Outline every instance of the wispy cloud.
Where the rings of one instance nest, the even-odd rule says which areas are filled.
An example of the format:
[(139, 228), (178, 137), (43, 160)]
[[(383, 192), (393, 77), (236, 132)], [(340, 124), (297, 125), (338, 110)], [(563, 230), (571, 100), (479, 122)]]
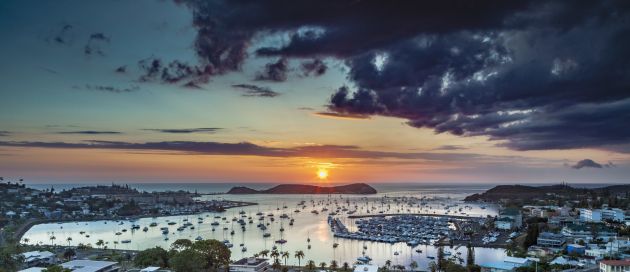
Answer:
[(223, 129), (224, 128), (219, 128), (210, 127), (206, 128), (193, 128), (173, 129), (142, 129), (146, 131), (151, 131), (165, 133), (183, 134), (192, 133), (215, 133), (218, 131)]
[(242, 96), (253, 97), (275, 97), (281, 94), (279, 93), (274, 91), (267, 87), (264, 87), (251, 84), (234, 84), (236, 85), (232, 85), (232, 87), (244, 90)]
[(57, 134), (75, 134), (92, 135), (96, 135), (103, 134), (107, 135), (118, 134), (122, 134), (122, 132), (114, 131), (101, 131), (87, 130), (83, 130), (81, 131), (67, 131), (57, 132)]
[(466, 149), (465, 147), (457, 145), (443, 145), (433, 149), (434, 150), (442, 150), (446, 151), (451, 150), (459, 150)]
[(8, 136), (12, 133), (11, 132), (7, 131), (0, 131), (0, 136)]
[(140, 90), (139, 86), (135, 85), (134, 85), (127, 87), (119, 87), (108, 85), (95, 85), (87, 84), (83, 86), (85, 87), (75, 86), (73, 87), (76, 89), (81, 89), (99, 91), (103, 92), (118, 93), (127, 93), (134, 92)]
[(322, 117), (332, 118), (347, 119), (368, 119), (371, 117), (368, 115), (359, 114), (347, 113), (327, 112), (318, 112), (314, 113), (314, 115)]

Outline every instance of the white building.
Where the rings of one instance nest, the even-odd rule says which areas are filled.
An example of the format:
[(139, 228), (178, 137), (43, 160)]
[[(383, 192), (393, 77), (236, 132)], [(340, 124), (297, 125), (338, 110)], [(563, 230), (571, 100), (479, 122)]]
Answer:
[(483, 272), (502, 272), (513, 271), (515, 268), (529, 265), (531, 262), (530, 260), (525, 258), (509, 257), (505, 257), (502, 262), (496, 262), (486, 263), (480, 264), (481, 270)]
[(625, 214), (623, 210), (616, 208), (609, 209), (608, 207), (604, 209), (580, 209), (580, 220), (586, 222), (600, 222), (604, 220), (610, 220), (619, 222), (623, 222), (625, 219)]
[(602, 272), (623, 272), (630, 271), (630, 259), (625, 259), (627, 260), (604, 260), (600, 261), (600, 267), (599, 271)]
[(73, 272), (118, 272), (120, 269), (117, 262), (102, 261), (82, 260), (75, 260), (60, 264), (64, 268), (70, 269)]
[(269, 266), (268, 259), (260, 258), (244, 258), (240, 260), (232, 263), (229, 267), (229, 272), (260, 272), (264, 271), (271, 270), (271, 267)]
[(32, 251), (26, 252), (21, 254), (24, 259), (24, 263), (26, 267), (41, 266), (48, 266), (57, 263), (57, 258), (55, 254), (51, 252), (47, 251)]

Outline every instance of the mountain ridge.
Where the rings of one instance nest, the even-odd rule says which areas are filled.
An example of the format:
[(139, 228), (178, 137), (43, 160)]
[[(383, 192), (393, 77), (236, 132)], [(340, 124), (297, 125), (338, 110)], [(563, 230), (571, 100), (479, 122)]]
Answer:
[(268, 189), (258, 190), (243, 186), (232, 187), (226, 194), (375, 194), (377, 193), (376, 189), (365, 183), (354, 183), (352, 184), (328, 187), (300, 184), (281, 184)]

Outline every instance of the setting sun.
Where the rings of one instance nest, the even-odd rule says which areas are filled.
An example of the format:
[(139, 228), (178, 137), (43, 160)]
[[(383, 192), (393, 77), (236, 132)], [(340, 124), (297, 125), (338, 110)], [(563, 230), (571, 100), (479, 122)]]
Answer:
[(318, 178), (321, 179), (326, 179), (328, 176), (328, 171), (325, 169), (319, 169), (317, 173)]

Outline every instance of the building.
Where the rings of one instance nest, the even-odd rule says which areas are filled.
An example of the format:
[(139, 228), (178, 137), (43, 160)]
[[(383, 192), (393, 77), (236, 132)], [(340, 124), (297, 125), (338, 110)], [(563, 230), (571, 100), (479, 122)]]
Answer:
[(514, 220), (508, 217), (503, 217), (498, 219), (495, 222), (495, 226), (497, 229), (504, 230), (509, 230), (513, 228), (514, 228)]
[(580, 220), (586, 222), (601, 222), (604, 220), (610, 220), (618, 222), (624, 222), (625, 218), (625, 214), (623, 210), (616, 208), (606, 208), (604, 209), (580, 209)]
[(586, 247), (582, 245), (576, 244), (570, 244), (568, 245), (567, 246), (567, 253), (570, 254), (584, 255), (586, 250)]
[(60, 264), (64, 268), (70, 269), (73, 272), (116, 272), (120, 271), (120, 267), (119, 267), (117, 262), (102, 261), (82, 260), (75, 260)]
[[(568, 224), (562, 228), (562, 233), (565, 237), (576, 240), (581, 240), (588, 241), (599, 238), (605, 240), (616, 237), (617, 233), (612, 230), (611, 229), (600, 224), (596, 225), (588, 225)], [(597, 237), (593, 237), (594, 233)]]
[(506, 208), (499, 213), (499, 218), (508, 218), (512, 220), (512, 228), (520, 228), (522, 225), (522, 215), (520, 209), (516, 208)]
[(538, 236), (537, 241), (537, 245), (541, 246), (552, 247), (561, 247), (565, 244), (566, 240), (566, 239), (562, 234), (558, 234), (547, 232), (543, 232)]
[(532, 263), (530, 260), (525, 258), (509, 257), (505, 257), (502, 262), (496, 262), (486, 263), (480, 264), (481, 270), (483, 272), (501, 272), (512, 271), (518, 267), (527, 266)]
[(24, 259), (24, 263), (25, 267), (43, 266), (45, 267), (57, 263), (57, 258), (55, 254), (51, 252), (47, 251), (32, 251), (26, 252), (21, 254)]
[(626, 259), (624, 260), (604, 260), (600, 261), (600, 267), (599, 271), (602, 272), (623, 272), (630, 271), (630, 259)]
[(268, 259), (260, 258), (243, 258), (238, 261), (232, 263), (229, 267), (229, 272), (259, 272), (263, 271), (272, 270), (268, 262)]

